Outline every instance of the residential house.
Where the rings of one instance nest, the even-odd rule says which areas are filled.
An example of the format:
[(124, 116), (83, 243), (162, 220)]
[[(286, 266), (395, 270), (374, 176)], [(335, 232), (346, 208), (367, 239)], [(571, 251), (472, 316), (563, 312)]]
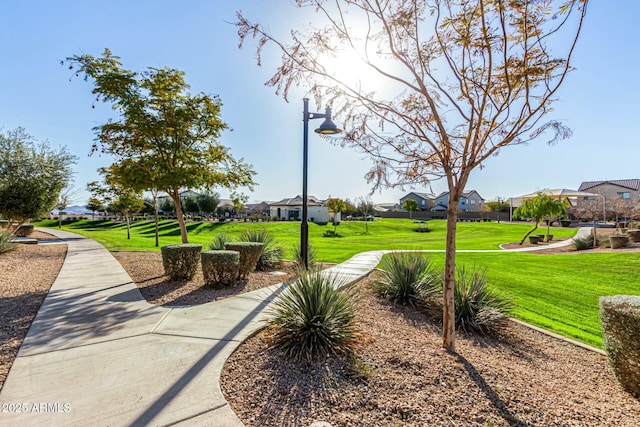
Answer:
[(432, 195), (425, 193), (416, 192), (412, 192), (400, 198), (400, 207), (402, 207), (405, 201), (409, 199), (412, 199), (417, 202), (420, 211), (424, 211), (428, 210), (434, 206), (434, 200)]
[[(272, 203), (270, 206), (270, 216), (283, 220), (300, 220), (302, 217), (302, 205), (303, 200), (302, 196), (299, 195), (293, 198), (287, 198), (277, 202)], [(309, 221), (318, 223), (329, 222), (330, 218), (329, 212), (323, 201), (313, 196), (307, 196), (307, 212)]]
[[(484, 212), (484, 200), (476, 190), (464, 191), (459, 202), (458, 208), (460, 212)], [(446, 211), (448, 207), (449, 197), (449, 192), (444, 192), (435, 197), (435, 205), (430, 210), (433, 212)]]
[(248, 215), (255, 215), (270, 216), (270, 206), (272, 202), (264, 201), (263, 202), (252, 204), (247, 204), (246, 206)]
[(596, 203), (596, 209), (601, 209), (604, 215), (617, 218), (618, 216), (627, 217), (633, 208), (640, 200), (640, 179), (627, 179), (623, 180), (608, 180), (583, 182), (578, 190), (595, 194), (594, 196), (587, 196), (579, 197), (577, 201), (577, 212), (580, 212), (583, 207), (588, 206), (587, 203)]

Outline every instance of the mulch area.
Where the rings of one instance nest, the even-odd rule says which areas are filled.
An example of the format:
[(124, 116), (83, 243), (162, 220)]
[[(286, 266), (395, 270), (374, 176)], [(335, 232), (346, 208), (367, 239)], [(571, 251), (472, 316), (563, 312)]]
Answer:
[[(32, 244), (17, 244), (15, 250), (11, 252), (0, 254), (0, 317), (0, 388), (4, 383), (5, 379), (31, 324), (63, 264), (67, 249), (65, 244), (36, 245)], [(54, 237), (36, 230), (30, 237), (43, 241), (58, 240)]]
[(366, 338), (354, 360), (346, 357), (308, 363), (295, 362), (270, 346), (270, 330), (266, 329), (247, 340), (230, 356), (222, 372), (221, 387), (233, 410), (247, 426), (309, 426), (315, 424), (321, 426), (637, 426), (640, 418), (640, 402), (624, 391), (616, 382), (604, 356), (556, 339), (514, 323), (498, 338), (486, 338), (458, 333), (455, 355), (441, 349), (441, 329), (437, 321), (429, 321), (425, 315), (407, 307), (397, 306), (379, 298), (370, 290), (370, 278), (356, 284), (358, 290), (357, 323)]

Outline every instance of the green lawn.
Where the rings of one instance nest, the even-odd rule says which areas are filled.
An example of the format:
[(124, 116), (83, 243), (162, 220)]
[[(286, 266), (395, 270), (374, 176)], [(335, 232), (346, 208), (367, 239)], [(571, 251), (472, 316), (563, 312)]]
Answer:
[[(457, 263), (487, 267), (488, 282), (503, 294), (512, 297), (515, 305), (513, 316), (526, 322), (597, 347), (603, 348), (599, 316), (599, 305), (598, 301), (600, 296), (623, 294), (630, 295), (640, 295), (640, 256), (636, 253), (614, 253), (588, 254), (574, 253), (558, 255), (546, 255), (522, 253), (458, 253)], [(440, 254), (431, 254), (432, 260), (439, 266), (444, 266), (444, 256)]]
[[(516, 307), (513, 315), (521, 320), (598, 347), (602, 347), (597, 298), (604, 295), (627, 294), (640, 294), (640, 256), (628, 253), (540, 255), (535, 253), (458, 253), (457, 262), (487, 267), (490, 284), (503, 293), (512, 297)], [(444, 249), (446, 221), (428, 221), (430, 233), (419, 233), (414, 230), (423, 224), (407, 219), (377, 219), (369, 224), (369, 234), (365, 234), (365, 222), (342, 222), (337, 231), (344, 237), (332, 238), (322, 237), (325, 230), (333, 230), (333, 225), (321, 226), (310, 223), (309, 230), (310, 241), (318, 254), (318, 261), (341, 262), (360, 252), (379, 249)], [(63, 229), (95, 239), (110, 250), (158, 250), (154, 245), (154, 226), (152, 222), (140, 222), (132, 225), (132, 240), (126, 240), (126, 225), (108, 222), (83, 220), (64, 224)], [(190, 243), (208, 243), (216, 233), (223, 231), (233, 238), (248, 228), (267, 228), (287, 250), (286, 256), (291, 258), (292, 248), (299, 243), (300, 222), (247, 223), (235, 222), (231, 223), (187, 223)], [(497, 249), (501, 243), (519, 241), (529, 228), (531, 224), (487, 223), (458, 223), (457, 249)], [(163, 221), (160, 225), (160, 245), (180, 243), (180, 234), (175, 221)], [(576, 228), (553, 228), (552, 233), (557, 238), (574, 236)], [(440, 269), (445, 256), (439, 253), (429, 254)], [(57, 227), (57, 221), (42, 221), (35, 224), (40, 227)], [(538, 232), (545, 233), (547, 229), (541, 228)]]
[[(365, 234), (365, 222), (343, 222), (336, 228), (341, 237), (323, 237), (323, 232), (334, 229), (332, 225), (321, 226), (313, 223), (309, 224), (309, 240), (317, 252), (318, 261), (335, 262), (343, 262), (359, 252), (381, 249), (445, 249), (446, 222), (442, 220), (432, 220), (427, 223), (432, 232), (420, 233), (415, 231), (422, 223), (406, 219), (377, 219), (368, 223), (369, 234)], [(132, 225), (130, 240), (126, 240), (126, 224), (103, 221), (82, 220), (63, 224), (63, 229), (77, 233), (94, 239), (110, 250), (158, 250), (154, 245), (154, 222), (139, 222)], [(281, 222), (253, 223), (249, 222), (209, 223), (187, 223), (189, 242), (206, 245), (219, 232), (225, 232), (233, 238), (246, 229), (267, 228), (285, 248), (287, 257), (291, 258), (292, 248), (300, 242), (300, 222)], [(498, 249), (501, 243), (519, 241), (531, 226), (530, 224), (488, 223), (458, 223), (457, 244), (458, 249)], [(176, 221), (161, 221), (160, 226), (160, 246), (181, 243), (179, 230)], [(552, 233), (557, 238), (573, 236), (577, 230), (566, 228), (553, 228)], [(35, 223), (41, 227), (57, 227), (57, 222), (52, 220)]]

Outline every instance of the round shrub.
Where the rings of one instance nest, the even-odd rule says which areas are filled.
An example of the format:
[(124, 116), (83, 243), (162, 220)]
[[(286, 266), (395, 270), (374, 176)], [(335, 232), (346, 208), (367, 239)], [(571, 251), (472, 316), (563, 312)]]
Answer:
[(237, 275), (240, 257), (239, 252), (227, 250), (215, 250), (211, 251), (206, 251), (201, 253), (201, 263), (205, 284), (212, 286), (229, 285), (234, 283)]
[(273, 317), (270, 323), (273, 328), (273, 346), (282, 349), (286, 355), (297, 360), (310, 360), (316, 357), (325, 357), (351, 353), (359, 341), (360, 334), (355, 325), (354, 293), (348, 290), (341, 289), (346, 282), (342, 277), (323, 274), (316, 270), (302, 273), (300, 277), (293, 282), (274, 304)]
[(198, 244), (179, 244), (177, 245), (169, 245), (161, 247), (163, 265), (166, 275), (175, 280), (191, 279), (195, 275), (200, 257), (200, 253), (202, 249), (202, 245)]
[(640, 296), (617, 295), (601, 297), (599, 301), (601, 323), (606, 351), (608, 355), (608, 360), (616, 378), (625, 390), (640, 399)]
[(32, 224), (21, 224), (15, 232), (14, 235), (20, 237), (25, 237), (31, 235), (34, 231), (34, 225)]
[(239, 262), (237, 278), (239, 280), (243, 280), (247, 278), (249, 274), (255, 270), (257, 263), (262, 251), (263, 244), (256, 242), (228, 242), (224, 244), (226, 250), (235, 251), (239, 252)]

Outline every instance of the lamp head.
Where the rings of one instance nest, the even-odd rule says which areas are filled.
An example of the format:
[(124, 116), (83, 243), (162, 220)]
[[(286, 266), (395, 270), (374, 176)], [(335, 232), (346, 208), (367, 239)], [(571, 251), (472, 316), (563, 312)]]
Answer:
[(336, 124), (331, 120), (331, 109), (326, 107), (325, 115), (325, 119), (319, 127), (319, 128), (315, 129), (315, 132), (324, 135), (331, 135), (341, 133), (342, 129), (337, 128)]

